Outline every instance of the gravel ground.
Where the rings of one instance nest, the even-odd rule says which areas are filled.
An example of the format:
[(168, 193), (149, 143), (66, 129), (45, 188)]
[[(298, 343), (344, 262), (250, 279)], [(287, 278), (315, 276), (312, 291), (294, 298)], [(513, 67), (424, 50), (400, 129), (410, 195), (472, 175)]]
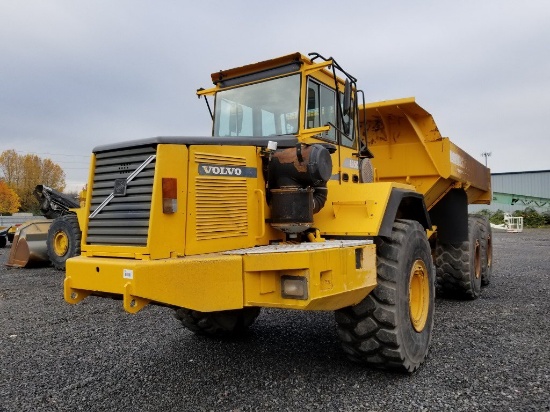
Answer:
[(416, 374), (408, 376), (372, 370), (350, 363), (340, 350), (332, 313), (310, 313), (264, 310), (248, 335), (238, 341), (220, 342), (198, 337), (183, 329), (173, 317), (170, 309), (150, 306), (135, 315), (124, 313), (121, 302), (92, 297), (75, 306), (64, 303), (62, 296), (63, 273), (50, 268), (32, 269), (9, 269), (4, 266), (10, 249), (0, 249), (0, 411), (79, 411), (272, 411), (276, 410), (379, 411), (493, 410), (497, 411), (550, 410), (550, 229), (538, 229), (516, 234), (494, 232), (494, 263), (492, 284), (483, 290), (481, 299), (465, 302), (437, 299), (435, 325), (429, 358)]

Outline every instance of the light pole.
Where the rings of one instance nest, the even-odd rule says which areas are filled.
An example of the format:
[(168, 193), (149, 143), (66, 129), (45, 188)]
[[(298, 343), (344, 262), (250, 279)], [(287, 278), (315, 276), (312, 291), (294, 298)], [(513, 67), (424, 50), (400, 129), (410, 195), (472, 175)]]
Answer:
[(485, 165), (487, 168), (487, 158), (491, 156), (492, 153), (490, 152), (484, 152), (480, 155), (484, 157), (485, 157)]

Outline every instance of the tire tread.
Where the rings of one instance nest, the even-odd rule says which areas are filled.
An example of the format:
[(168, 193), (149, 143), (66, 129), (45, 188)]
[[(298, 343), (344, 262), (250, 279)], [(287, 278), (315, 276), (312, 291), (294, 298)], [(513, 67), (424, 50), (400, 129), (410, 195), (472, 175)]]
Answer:
[[(418, 222), (407, 220), (396, 220), (390, 238), (376, 237), (377, 255), (377, 286), (369, 295), (356, 305), (337, 310), (335, 316), (338, 327), (338, 334), (344, 351), (351, 360), (369, 364), (374, 367), (411, 373), (415, 371), (425, 359), (428, 350), (433, 322), (434, 268), (425, 231)], [(419, 349), (411, 350), (406, 346), (411, 344), (406, 342), (400, 330), (406, 327), (411, 327), (407, 308), (407, 319), (403, 319), (403, 309), (398, 310), (399, 288), (398, 282), (403, 282), (399, 259), (403, 258), (403, 250), (407, 249), (409, 242), (415, 242), (421, 245), (427, 257), (425, 262), (431, 279), (430, 285), (431, 311), (424, 333), (428, 334), (426, 346)], [(420, 355), (416, 354), (415, 350), (420, 350)], [(414, 356), (409, 353), (415, 352)]]

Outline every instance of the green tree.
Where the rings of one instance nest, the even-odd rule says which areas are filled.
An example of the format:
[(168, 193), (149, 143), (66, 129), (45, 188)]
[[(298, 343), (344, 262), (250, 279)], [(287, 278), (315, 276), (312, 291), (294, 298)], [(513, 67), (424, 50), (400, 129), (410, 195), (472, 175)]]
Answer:
[(514, 211), (513, 216), (519, 216), (523, 217), (523, 221), (524, 227), (531, 228), (536, 228), (541, 227), (545, 225), (545, 220), (544, 216), (538, 213), (535, 209), (531, 207), (526, 207), (523, 211), (519, 210)]
[(492, 214), (490, 210), (488, 209), (483, 209), (478, 212), (478, 214), (479, 214), (488, 218), (490, 218)]
[(504, 222), (504, 213), (502, 210), (498, 209), (497, 211), (493, 213), (490, 217), (490, 222), (497, 225), (505, 223)]

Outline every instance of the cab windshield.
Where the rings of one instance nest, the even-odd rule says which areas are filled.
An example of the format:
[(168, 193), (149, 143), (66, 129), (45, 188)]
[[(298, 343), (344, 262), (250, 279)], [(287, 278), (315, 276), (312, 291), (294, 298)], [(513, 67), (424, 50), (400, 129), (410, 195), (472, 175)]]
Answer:
[(300, 74), (270, 80), (260, 83), (247, 85), (217, 92), (215, 106), (215, 115), (213, 135), (222, 137), (229, 136), (264, 136), (294, 134), (298, 132), (298, 117), (300, 97)]

